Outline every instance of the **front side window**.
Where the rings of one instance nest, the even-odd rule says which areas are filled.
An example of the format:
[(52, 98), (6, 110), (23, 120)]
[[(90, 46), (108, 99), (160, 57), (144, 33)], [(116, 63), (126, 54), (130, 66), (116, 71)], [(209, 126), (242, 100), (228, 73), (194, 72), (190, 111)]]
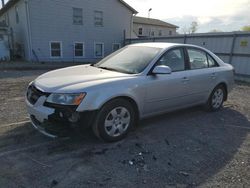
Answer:
[(103, 27), (104, 23), (103, 25), (103, 12), (101, 11), (95, 11), (94, 14), (95, 14), (94, 17), (94, 25), (98, 27)]
[(61, 57), (62, 56), (61, 47), (62, 49), (61, 45), (61, 42), (51, 42), (50, 45), (51, 53), (51, 57)]
[(198, 69), (208, 68), (208, 64), (207, 57), (206, 53), (200, 50), (192, 49), (187, 49), (188, 53), (190, 65), (191, 70)]
[(80, 8), (73, 8), (73, 24), (78, 25), (82, 25), (83, 23), (83, 10)]
[(184, 71), (185, 69), (185, 61), (183, 49), (176, 49), (169, 51), (164, 54), (158, 62), (157, 65), (162, 65), (169, 66), (172, 70), (174, 72), (180, 71)]
[(95, 57), (100, 58), (102, 58), (104, 55), (104, 44), (102, 43), (96, 43), (95, 46)]
[(75, 57), (83, 57), (84, 55), (84, 44), (82, 43), (75, 43), (75, 51), (74, 49), (75, 53)]

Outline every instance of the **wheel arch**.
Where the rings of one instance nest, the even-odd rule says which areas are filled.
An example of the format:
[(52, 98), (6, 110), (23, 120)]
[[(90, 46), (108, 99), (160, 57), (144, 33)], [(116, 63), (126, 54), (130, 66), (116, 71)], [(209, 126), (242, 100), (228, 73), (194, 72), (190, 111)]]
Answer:
[(226, 83), (227, 82), (221, 82), (218, 84), (217, 85), (215, 88), (221, 86), (225, 89), (225, 93), (226, 92), (224, 97), (224, 101), (227, 101), (228, 97), (228, 87)]
[(115, 97), (114, 97), (106, 101), (101, 105), (99, 109), (100, 109), (108, 103), (114, 100), (121, 99), (128, 101), (133, 107), (135, 111), (136, 122), (137, 121), (141, 118), (140, 117), (139, 107), (137, 103), (132, 97), (128, 96), (117, 96)]

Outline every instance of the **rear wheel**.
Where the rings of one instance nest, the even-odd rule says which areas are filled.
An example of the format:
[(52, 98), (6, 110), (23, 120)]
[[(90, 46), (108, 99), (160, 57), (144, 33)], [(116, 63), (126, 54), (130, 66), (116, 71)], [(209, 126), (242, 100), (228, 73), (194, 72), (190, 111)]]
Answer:
[(223, 85), (220, 85), (216, 87), (211, 94), (208, 101), (206, 105), (206, 109), (210, 111), (218, 111), (222, 106), (223, 105), (226, 94), (226, 91)]
[(102, 140), (109, 142), (112, 142), (120, 140), (124, 138), (132, 127), (134, 126), (135, 122), (135, 112), (132, 105), (127, 101), (123, 99), (116, 99), (111, 101), (104, 105), (98, 113), (97, 116), (96, 120), (93, 126), (93, 130), (96, 136)]

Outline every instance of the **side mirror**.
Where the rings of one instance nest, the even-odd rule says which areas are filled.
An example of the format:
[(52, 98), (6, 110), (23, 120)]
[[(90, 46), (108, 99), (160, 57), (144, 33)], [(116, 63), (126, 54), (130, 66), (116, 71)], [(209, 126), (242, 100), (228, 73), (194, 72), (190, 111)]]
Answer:
[(167, 66), (163, 65), (158, 65), (160, 66), (156, 66), (153, 70), (152, 73), (155, 74), (171, 74), (172, 72), (171, 68)]

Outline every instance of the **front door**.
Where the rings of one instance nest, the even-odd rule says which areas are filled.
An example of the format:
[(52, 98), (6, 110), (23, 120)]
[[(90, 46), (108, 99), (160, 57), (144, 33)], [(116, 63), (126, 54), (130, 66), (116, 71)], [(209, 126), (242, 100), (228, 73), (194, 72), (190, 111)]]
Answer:
[(172, 74), (155, 75), (151, 75), (147, 76), (146, 90), (146, 94), (144, 110), (145, 115), (151, 115), (149, 114), (159, 113), (175, 109), (180, 108), (186, 105), (187, 101), (186, 92), (188, 88), (189, 80), (186, 73), (185, 68), (186, 68), (185, 63), (185, 57), (183, 48), (176, 48), (169, 51), (164, 54), (157, 63), (157, 65), (164, 65), (169, 66), (172, 70)]

